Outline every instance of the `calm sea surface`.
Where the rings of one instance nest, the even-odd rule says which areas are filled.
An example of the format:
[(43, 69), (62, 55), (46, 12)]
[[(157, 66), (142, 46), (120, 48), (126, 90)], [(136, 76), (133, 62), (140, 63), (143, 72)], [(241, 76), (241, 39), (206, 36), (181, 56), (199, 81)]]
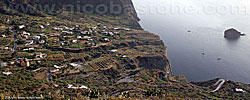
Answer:
[[(171, 62), (173, 73), (185, 75), (189, 81), (198, 81), (207, 80), (215, 78), (225, 78), (246, 83), (250, 83), (250, 0), (133, 0), (135, 6), (139, 16), (141, 19), (140, 23), (145, 30), (158, 34), (165, 43), (168, 49), (168, 55)], [(241, 32), (248, 35), (235, 40), (228, 40), (223, 37), (223, 32), (230, 28), (235, 28)], [(221, 57), (221, 61), (217, 59)]]

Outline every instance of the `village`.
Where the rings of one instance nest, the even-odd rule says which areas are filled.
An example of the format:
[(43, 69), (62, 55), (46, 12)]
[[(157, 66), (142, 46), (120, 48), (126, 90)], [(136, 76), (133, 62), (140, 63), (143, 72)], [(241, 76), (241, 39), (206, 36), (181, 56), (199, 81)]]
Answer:
[[(56, 24), (47, 22), (44, 24), (42, 24), (31, 26), (28, 25), (30, 24), (12, 25), (8, 26), (10, 27), (3, 28), (5, 33), (1, 33), (1, 42), (6, 39), (9, 43), (2, 44), (0, 50), (0, 59), (1, 57), (0, 66), (6, 68), (4, 72), (0, 73), (8, 76), (14, 74), (14, 72), (9, 70), (15, 67), (25, 68), (27, 70), (34, 72), (40, 72), (46, 70), (47, 73), (42, 75), (40, 78), (38, 74), (37, 79), (44, 79), (46, 76), (47, 81), (51, 81), (52, 77), (61, 74), (65, 74), (67, 69), (67, 74), (75, 74), (79, 73), (84, 70), (88, 70), (83, 67), (89, 65), (84, 58), (91, 56), (83, 53), (79, 53), (80, 57), (73, 56), (68, 58), (64, 56), (71, 55), (78, 55), (73, 51), (80, 50), (88, 50), (92, 48), (97, 48), (98, 46), (102, 46), (106, 45), (110, 42), (115, 39), (119, 39), (120, 33), (130, 31), (130, 29), (126, 28), (120, 28), (108, 27), (99, 23), (92, 27), (88, 27), (79, 25), (69, 25), (71, 26)], [(73, 89), (79, 89), (84, 88), (89, 90), (89, 88), (83, 85), (78, 87), (69, 84), (65, 87)], [(116, 56), (120, 56), (122, 58), (126, 57), (126, 55), (116, 54)], [(4, 19), (5, 23), (9, 23), (11, 19)], [(114, 53), (118, 50), (113, 49), (109, 52)], [(59, 85), (54, 84), (55, 88)], [(87, 52), (93, 52), (92, 50)]]

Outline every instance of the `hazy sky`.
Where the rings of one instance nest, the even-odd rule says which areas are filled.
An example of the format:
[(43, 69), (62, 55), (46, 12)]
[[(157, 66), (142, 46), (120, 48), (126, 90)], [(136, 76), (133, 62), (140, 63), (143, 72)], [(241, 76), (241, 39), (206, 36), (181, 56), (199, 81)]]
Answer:
[[(203, 27), (217, 27), (226, 26), (224, 27), (231, 26), (236, 27), (244, 25), (246, 26), (250, 26), (247, 22), (250, 22), (250, 0), (132, 0), (135, 4), (136, 9), (140, 17), (148, 17), (152, 16), (152, 17), (160, 19), (171, 18), (173, 22), (185, 23), (195, 25)], [(242, 30), (249, 30), (246, 28)], [(236, 25), (239, 24), (241, 25)]]

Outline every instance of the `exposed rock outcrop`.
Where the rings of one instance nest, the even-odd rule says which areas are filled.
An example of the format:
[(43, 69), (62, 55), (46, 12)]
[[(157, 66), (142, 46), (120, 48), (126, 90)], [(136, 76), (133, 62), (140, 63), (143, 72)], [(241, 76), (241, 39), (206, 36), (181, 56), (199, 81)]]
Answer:
[(246, 34), (243, 34), (235, 29), (233, 28), (229, 29), (224, 32), (224, 37), (227, 38), (240, 38), (238, 37), (242, 36)]
[(138, 66), (141, 67), (148, 69), (155, 69), (166, 70), (166, 66), (167, 66), (170, 64), (166, 61), (168, 61), (166, 57), (164, 56), (140, 56), (136, 58), (138, 61)]

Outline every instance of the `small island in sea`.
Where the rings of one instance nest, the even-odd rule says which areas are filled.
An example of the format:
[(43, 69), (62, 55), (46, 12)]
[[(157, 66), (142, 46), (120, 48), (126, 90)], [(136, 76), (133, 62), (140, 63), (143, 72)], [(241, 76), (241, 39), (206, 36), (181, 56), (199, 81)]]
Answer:
[(237, 30), (233, 28), (229, 29), (227, 29), (224, 33), (224, 37), (227, 38), (231, 39), (230, 38), (232, 39), (233, 38), (240, 38), (238, 37), (246, 35), (244, 34), (243, 34)]

